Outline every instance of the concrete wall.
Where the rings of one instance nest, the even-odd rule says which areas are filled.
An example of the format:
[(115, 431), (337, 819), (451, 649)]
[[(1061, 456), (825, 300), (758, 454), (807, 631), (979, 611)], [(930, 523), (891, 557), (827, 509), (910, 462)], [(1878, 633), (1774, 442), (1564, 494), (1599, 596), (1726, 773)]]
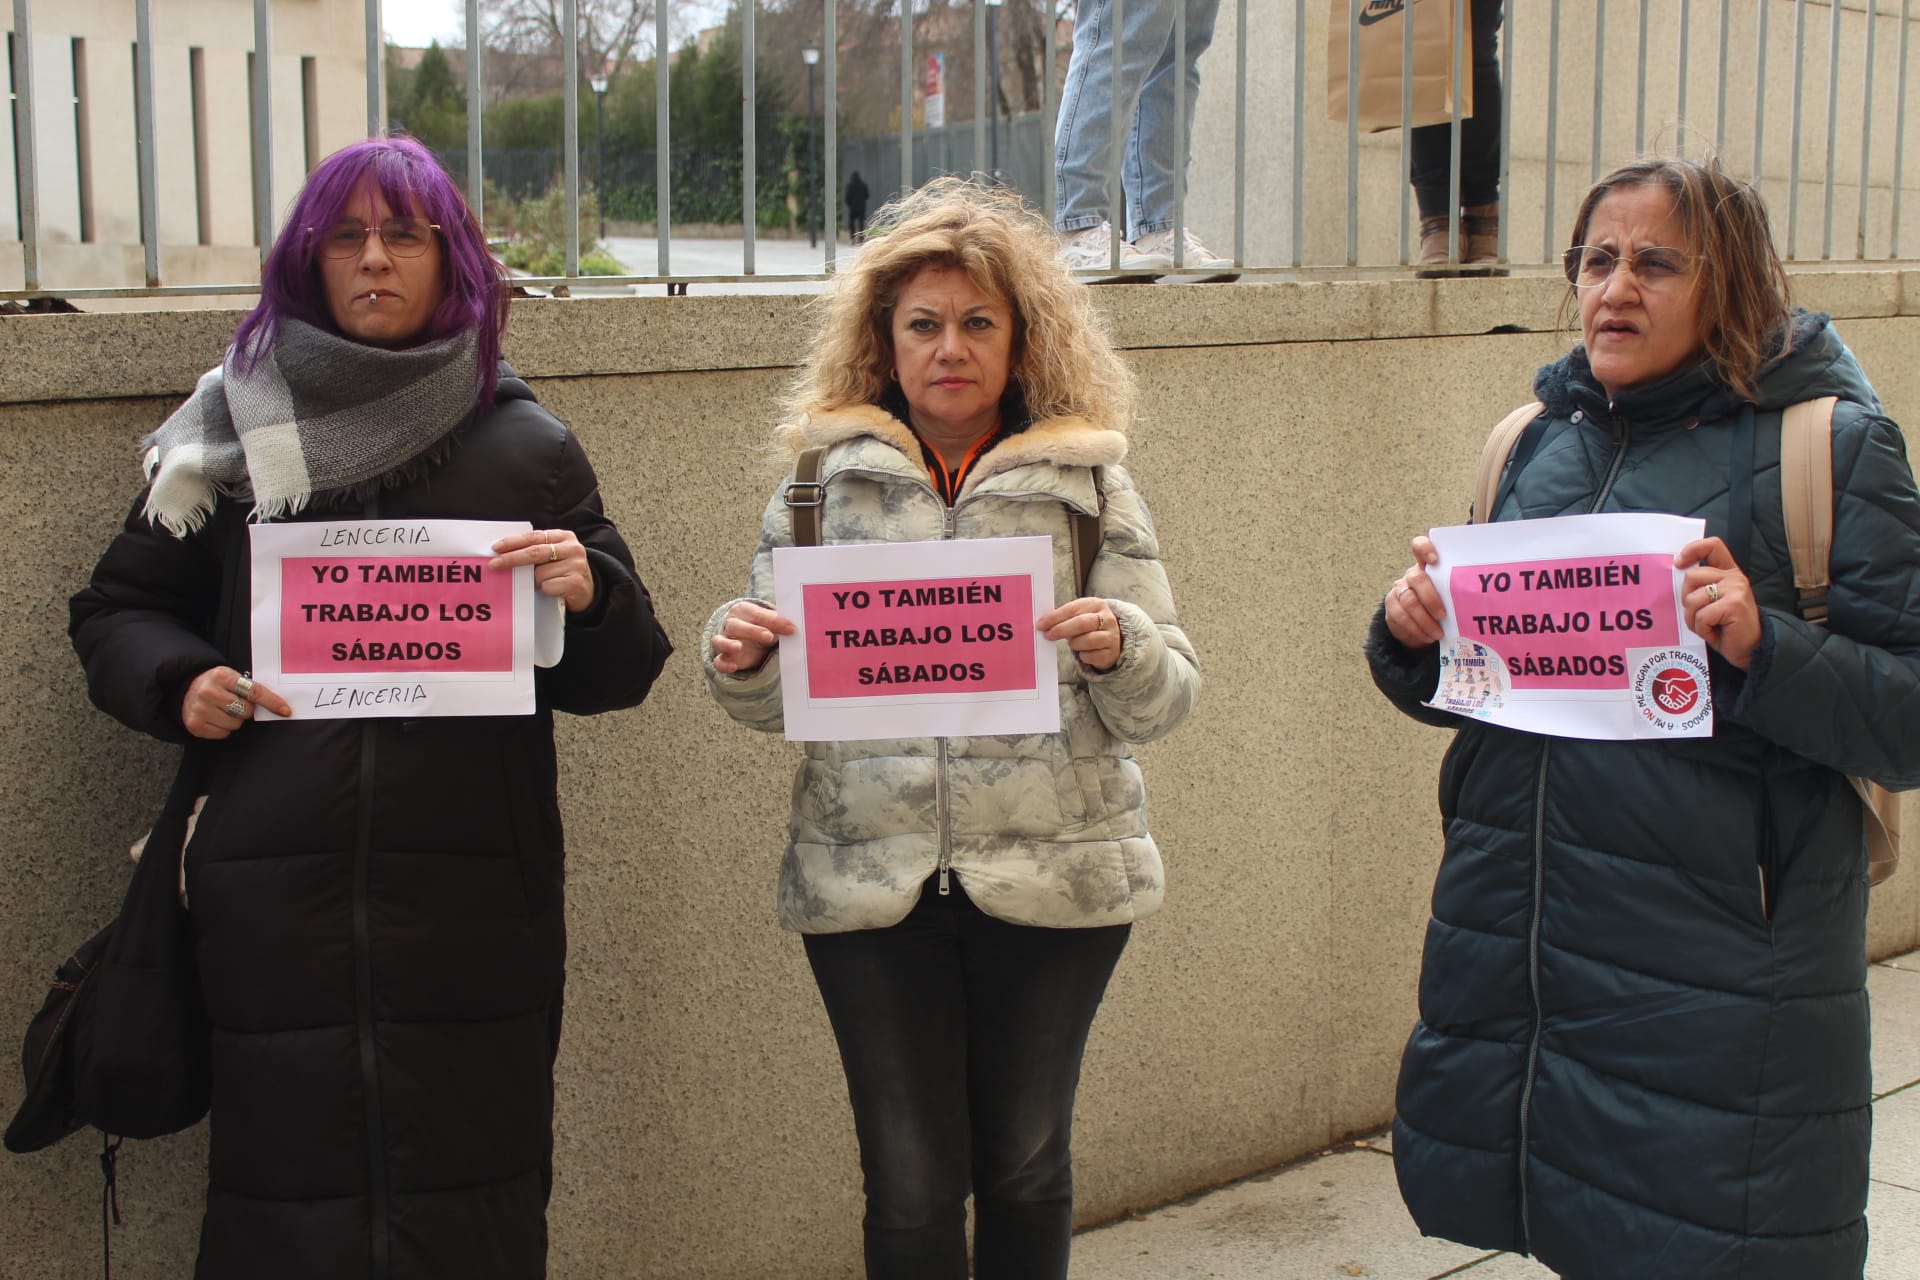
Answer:
[[(1385, 1120), (1412, 997), (1438, 837), (1433, 784), (1446, 734), (1401, 719), (1373, 692), (1358, 651), (1365, 620), (1418, 530), (1463, 517), (1474, 460), (1489, 425), (1526, 395), (1531, 371), (1566, 343), (1551, 332), (1559, 290), (1543, 279), (1104, 289), (1100, 296), (1141, 376), (1144, 409), (1131, 462), (1155, 509), (1170, 575), (1210, 683), (1195, 721), (1143, 755), (1171, 884), (1167, 909), (1138, 929), (1092, 1036), (1077, 1125), (1081, 1217), (1096, 1221), (1274, 1164)], [(773, 882), (796, 750), (734, 727), (706, 698), (691, 654), (706, 613), (739, 589), (775, 466), (762, 456), (772, 399), (809, 332), (803, 298), (743, 297), (541, 301), (517, 307), (509, 354), (585, 442), (680, 653), (644, 708), (562, 726), (562, 796), (570, 833), (572, 950), (567, 1030), (559, 1065), (558, 1184), (552, 1217), (555, 1276), (813, 1280), (857, 1274), (859, 1197), (855, 1150), (837, 1057), (797, 940), (772, 925)], [(237, 315), (205, 312), (0, 320), (0, 525), (14, 531), (0, 571), (0, 701), (0, 1036), (24, 1026), (59, 955), (112, 913), (128, 870), (122, 851), (160, 802), (171, 759), (90, 708), (64, 636), (64, 598), (83, 581), (137, 486), (134, 446), (217, 357)], [(92, 1276), (98, 1264), (98, 1173), (86, 1139), (0, 1165), (0, 1280)], [(186, 1275), (201, 1201), (201, 1132), (126, 1149), (116, 1258), (129, 1280)], [(1799, 275), (1802, 300), (1834, 311), (1896, 416), (1920, 423), (1920, 271)], [(1911, 868), (1874, 895), (1876, 953), (1920, 943), (1920, 869)], [(0, 1112), (18, 1096), (10, 1071), (0, 1079)]]

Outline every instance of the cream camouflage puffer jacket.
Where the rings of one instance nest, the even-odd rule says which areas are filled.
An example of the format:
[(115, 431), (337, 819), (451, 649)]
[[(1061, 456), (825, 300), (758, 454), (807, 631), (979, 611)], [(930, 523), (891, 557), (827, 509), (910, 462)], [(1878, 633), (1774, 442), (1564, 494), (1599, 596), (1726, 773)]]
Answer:
[[(1122, 467), (1126, 436), (1076, 418), (1043, 420), (1004, 440), (975, 463), (951, 512), (933, 488), (911, 429), (878, 407), (861, 406), (811, 418), (787, 435), (792, 449), (831, 445), (824, 461), (823, 542), (830, 544), (1045, 535), (1053, 537), (1055, 601), (1077, 598), (1067, 509), (1098, 510), (1091, 468), (1104, 467), (1104, 533), (1086, 593), (1108, 600), (1123, 632), (1121, 659), (1106, 673), (1085, 668), (1064, 644), (1057, 645), (1062, 731), (1056, 734), (805, 743), (779, 882), (778, 915), (784, 929), (826, 933), (891, 926), (908, 915), (928, 877), (951, 869), (983, 911), (1014, 923), (1052, 927), (1098, 927), (1142, 919), (1161, 905), (1163, 866), (1147, 827), (1143, 777), (1127, 743), (1152, 741), (1174, 730), (1194, 708), (1201, 682), (1195, 654), (1178, 621), (1148, 510)], [(731, 676), (715, 671), (710, 641), (736, 600), (715, 610), (702, 637), (701, 658), (713, 694), (734, 720), (773, 733), (783, 728), (778, 652), (756, 671)], [(783, 484), (767, 504), (746, 598), (774, 608), (771, 550), (793, 543)]]

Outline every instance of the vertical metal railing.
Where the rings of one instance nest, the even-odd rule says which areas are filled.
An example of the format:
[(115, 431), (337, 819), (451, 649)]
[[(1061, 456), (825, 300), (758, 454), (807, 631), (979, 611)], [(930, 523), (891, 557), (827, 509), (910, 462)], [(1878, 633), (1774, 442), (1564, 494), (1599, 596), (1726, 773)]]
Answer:
[(366, 110), (367, 135), (371, 137), (384, 134), (386, 125), (384, 107), (384, 45), (381, 0), (365, 0)]
[(1346, 129), (1347, 217), (1345, 264), (1350, 267), (1358, 264), (1358, 208), (1359, 196), (1358, 173), (1358, 129), (1359, 33), (1363, 0), (1351, 0), (1347, 17), (1348, 25), (1347, 51), (1348, 55)]
[(40, 288), (38, 185), (33, 120), (32, 27), (29, 0), (13, 0), (15, 111), (15, 162), (20, 214), (24, 288)]
[(1304, 190), (1305, 38), (1305, 0), (1295, 0), (1294, 61), (1292, 81), (1292, 121), (1291, 223), (1290, 234), (1291, 266), (1296, 269), (1303, 265), (1304, 209)]
[(483, 120), (484, 116), (483, 81), (484, 47), (481, 33), (479, 0), (465, 0), (465, 26), (467, 42), (467, 129), (468, 201), (475, 218), (485, 226), (483, 143)]
[(1909, 39), (1912, 23), (1911, 0), (1902, 0), (1895, 120), (1894, 164), (1892, 183), (1891, 231), (1888, 257), (1897, 260), (1900, 255), (1901, 212), (1905, 146), (1907, 131), (1907, 100)]
[(1123, 60), (1124, 0), (1110, 0), (1109, 21), (1111, 52), (1111, 88), (1109, 96), (1107, 199), (1110, 224), (1114, 230), (1110, 238), (1110, 269), (1119, 270), (1122, 238), (1132, 239), (1134, 228), (1125, 225), (1124, 193), (1121, 178), (1125, 141), (1130, 120), (1123, 117), (1121, 109), (1124, 83)]
[(1866, 257), (1868, 214), (1871, 192), (1871, 144), (1874, 113), (1874, 58), (1878, 0), (1867, 0), (1865, 48), (1865, 75), (1863, 87), (1863, 119), (1855, 249), (1854, 257), (1858, 260)]
[(567, 222), (564, 245), (566, 275), (579, 276), (581, 199), (579, 164), (579, 121), (578, 100), (580, 76), (578, 0), (563, 0), (562, 9), (563, 35), (563, 176)]
[[(1832, 249), (1838, 133), (1838, 120), (1841, 26), (1843, 6), (1838, 0), (1833, 0), (1831, 7), (1830, 42), (1828, 78), (1826, 155), (1824, 167), (1822, 259), (1832, 259)], [(1870, 93), (1867, 98), (1868, 108), (1864, 115), (1871, 119)], [(1861, 194), (1863, 201), (1866, 193), (1863, 186)]]
[(667, 4), (656, 4), (655, 14), (656, 166), (656, 275), (670, 275), (671, 154), (670, 103), (670, 39)]
[(254, 197), (255, 233), (260, 258), (263, 263), (272, 245), (274, 230), (274, 212), (272, 170), (272, 46), (270, 0), (254, 0), (254, 62), (253, 107), (256, 124), (252, 157), (252, 184)]
[(158, 212), (157, 148), (152, 19), (152, 0), (136, 0), (135, 102), (144, 271), (147, 288), (155, 288), (161, 284)]
[(837, 0), (826, 0), (823, 9), (823, 43), (826, 59), (825, 82), (825, 143), (823, 199), (826, 212), (824, 269), (831, 272), (835, 266), (840, 207), (838, 177), (838, 98), (837, 57), (838, 53)]
[(743, 101), (742, 124), (742, 273), (749, 276), (755, 274), (755, 249), (757, 226), (757, 168), (756, 121), (757, 113), (756, 24), (755, 20), (758, 0), (741, 0), (739, 11), (742, 23), (741, 44), (741, 70)]
[(1590, 182), (1597, 181), (1601, 174), (1604, 161), (1603, 143), (1605, 70), (1605, 35), (1606, 0), (1594, 0), (1595, 37), (1593, 43), (1593, 73), (1590, 160)]
[[(1587, 120), (1566, 122), (1589, 131), (1589, 173), (1596, 178), (1608, 160), (1608, 91), (1634, 90), (1633, 143), (1636, 150), (1661, 144), (1661, 131), (1671, 126), (1675, 150), (1698, 152), (1707, 129), (1694, 126), (1688, 115), (1694, 103), (1704, 107), (1705, 75), (1714, 76), (1713, 128), (1724, 147), (1730, 100), (1748, 87), (1742, 80), (1750, 69), (1753, 77), (1752, 174), (1770, 185), (1778, 208), (1779, 182), (1788, 187), (1781, 221), (1784, 257), (1799, 260), (1812, 228), (1800, 225), (1802, 186), (1813, 181), (1807, 166), (1821, 164), (1820, 247), (1805, 246), (1809, 258), (1897, 259), (1902, 248), (1902, 221), (1911, 202), (1904, 199), (1914, 0), (1849, 0), (1827, 6), (1825, 139), (1808, 139), (1809, 112), (1821, 105), (1808, 103), (1809, 20), (1807, 0), (1792, 0), (1793, 32), (1777, 54), (1769, 49), (1770, 12), (1778, 8), (1784, 18), (1788, 0), (1742, 6), (1719, 0), (1713, 55), (1695, 58), (1693, 0), (1675, 0), (1671, 6), (1638, 0), (1635, 32), (1616, 32), (1621, 48), (1610, 50), (1607, 0), (1592, 0), (1593, 85), (1590, 104), (1578, 101), (1574, 111), (1591, 110)], [(1231, 181), (1234, 261), (1243, 272), (1307, 267), (1306, 242), (1316, 224), (1331, 234), (1344, 217), (1344, 253), (1335, 248), (1320, 264), (1369, 265), (1361, 250), (1378, 229), (1372, 220), (1393, 216), (1384, 192), (1363, 191), (1366, 156), (1396, 156), (1400, 184), (1397, 237), (1380, 243), (1381, 262), (1411, 263), (1415, 228), (1412, 130), (1419, 101), (1412, 72), (1417, 46), (1428, 37), (1414, 22), (1431, 19), (1415, 5), (1394, 37), (1400, 66), (1400, 133), (1397, 139), (1362, 140), (1357, 110), (1348, 110), (1345, 125), (1347, 167), (1345, 189), (1307, 188), (1305, 169), (1309, 147), (1335, 145), (1336, 134), (1307, 110), (1309, 25), (1306, 0), (1293, 4), (1292, 171), (1268, 177), (1258, 171), (1259, 138), (1248, 129), (1249, 65), (1261, 52), (1248, 44), (1251, 0), (1235, 0)], [(939, 149), (943, 167), (960, 171), (970, 137), (973, 170), (1011, 182), (1052, 215), (1059, 204), (1057, 160), (1060, 95), (1057, 27), (1046, 19), (1025, 56), (1043, 58), (1038, 112), (1009, 121), (1011, 166), (1004, 172), (987, 155), (999, 152), (1002, 139), (996, 65), (1001, 53), (994, 14), (985, 12), (991, 0), (972, 0), (973, 117), (930, 132), (925, 144)], [(36, 34), (32, 0), (13, 0), (13, 77), (17, 94), (13, 162), (16, 170), (23, 286), (18, 293), (56, 293), (47, 280), (50, 217), (55, 220), (53, 240), (72, 238), (70, 201), (48, 203), (42, 190), (48, 175), (61, 192), (94, 140), (98, 114), (75, 110), (88, 136), (71, 138), (72, 158), (60, 149), (70, 138), (63, 126), (35, 125), (36, 94), (48, 96), (50, 85), (35, 85), (35, 76), (56, 75), (60, 82), (49, 102), (65, 91), (64, 69), (34, 66), (34, 49), (47, 47), (44, 31)], [(1539, 180), (1543, 217), (1543, 259), (1550, 259), (1557, 232), (1562, 55), (1581, 53), (1563, 24), (1560, 0), (1547, 4), (1544, 59), (1525, 85), (1515, 87), (1517, 0), (1508, 0), (1497, 31), (1503, 122), (1499, 130), (1499, 187), (1510, 211), (1528, 206), (1527, 192), (1513, 192), (1515, 95), (1525, 93), (1520, 126), (1530, 132), (1537, 114), (1545, 114), (1544, 165), (1523, 171), (1522, 184)], [(162, 94), (175, 91), (155, 75), (154, 0), (134, 0), (134, 111), (140, 234), (146, 289), (165, 293), (184, 292), (194, 286), (162, 283), (162, 175), (172, 178), (170, 140), (162, 138), (156, 121), (173, 105)], [(775, 255), (758, 247), (758, 112), (767, 105), (758, 101), (758, 28), (788, 33), (786, 9), (762, 11), (760, 0), (747, 0), (734, 8), (731, 20), (738, 23), (742, 118), (740, 142), (741, 275), (684, 279), (764, 279), (762, 269)], [(279, 193), (275, 194), (274, 33), (272, 0), (251, 0), (253, 71), (249, 88), (252, 141), (248, 150), (254, 215), (250, 225), (262, 253), (272, 244)], [(583, 28), (578, 0), (564, 0), (561, 46), (563, 127), (558, 158), (569, 217), (564, 246), (564, 275), (537, 280), (570, 283), (578, 277), (586, 232), (581, 231), (584, 173), (580, 166)], [(823, 4), (820, 35), (826, 51), (826, 156), (809, 167), (808, 215), (811, 226), (824, 225), (829, 243), (808, 271), (831, 273), (838, 261), (839, 195), (847, 164), (840, 135), (839, 58), (842, 31), (836, 2)], [(655, 200), (657, 255), (650, 275), (612, 277), (616, 282), (667, 281), (671, 292), (684, 292), (685, 284), (672, 275), (672, 111), (670, 20), (675, 7), (667, 3), (654, 9)], [(1464, 184), (1466, 110), (1460, 100), (1472, 71), (1467, 6), (1454, 7), (1451, 78), (1455, 87), (1453, 108), (1439, 117), (1448, 130), (1447, 253), (1455, 261), (1464, 256), (1460, 208)], [(486, 173), (484, 28), (479, 0), (461, 0), (468, 48), (466, 93), (467, 195), (476, 215), (483, 217)], [(1127, 223), (1126, 152), (1137, 95), (1125, 81), (1134, 72), (1115, 40), (1110, 67), (1119, 90), (1108, 105), (1111, 142), (1104, 175), (1117, 232), (1110, 250), (1115, 267), (1125, 239), (1138, 239), (1141, 227)], [(911, 0), (896, 7), (901, 62), (900, 185), (909, 189), (920, 180), (913, 155), (922, 82), (914, 57), (916, 14)], [(1793, 58), (1791, 101), (1772, 105), (1786, 118), (1787, 163), (1770, 173), (1767, 168), (1769, 64), (1784, 55)], [(1181, 76), (1170, 111), (1173, 138), (1184, 139), (1195, 127), (1183, 77), (1191, 35), (1183, 8), (1174, 11), (1167, 51)], [(1186, 238), (1192, 203), (1188, 155), (1167, 156), (1173, 177), (1171, 238), (1176, 270), (1189, 267)], [(383, 54), (378, 31), (380, 0), (357, 5), (368, 21), (367, 104), (371, 128), (384, 126)], [(1291, 222), (1288, 250), (1271, 264), (1248, 263), (1248, 240), (1266, 226), (1284, 233)], [(1358, 92), (1361, 42), (1354, 38), (1367, 0), (1344, 0), (1333, 12), (1348, 21), (1347, 70)], [(950, 29), (934, 24), (920, 27), (919, 42), (929, 52), (966, 43), (966, 26)], [(1736, 17), (1753, 24), (1752, 63), (1730, 72)], [(1664, 93), (1662, 65), (1675, 68), (1673, 117), (1649, 100)], [(1631, 87), (1620, 67), (1609, 74), (1608, 54), (1632, 48), (1635, 66)], [(1117, 29), (1127, 21), (1127, 0), (1108, 0), (1104, 21)], [(1502, 261), (1509, 260), (1511, 217), (1501, 221), (1497, 252)], [(1882, 26), (1898, 21), (1896, 48), (1883, 48)], [(1859, 129), (1857, 169), (1843, 134)], [(1276, 195), (1248, 198), (1254, 183), (1265, 180)], [(242, 292), (246, 281), (208, 285), (209, 291)], [(1855, 199), (1850, 228), (1838, 226), (1849, 198)], [(1850, 229), (1853, 241), (1851, 255), (1834, 243)], [(140, 292), (129, 287), (67, 291), (77, 293)], [(596, 196), (605, 202), (611, 186), (604, 178), (595, 184)], [(1847, 76), (1858, 82), (1858, 96), (1840, 91)], [(1895, 83), (1882, 85), (1889, 73), (1877, 64), (1888, 55)], [(1617, 102), (1612, 105), (1623, 136), (1626, 110)], [(1876, 160), (1875, 146), (1892, 152), (1890, 164)], [(1583, 22), (1571, 25), (1581, 41), (1589, 37)], [(1855, 169), (1853, 183), (1842, 182), (1841, 168)], [(37, 20), (44, 29), (49, 9), (41, 5)], [(1676, 26), (1654, 16), (1656, 9), (1678, 21)], [(814, 198), (825, 200), (827, 208), (814, 209)], [(75, 94), (82, 94), (76, 69)], [(1285, 203), (1285, 215), (1272, 206)]]
[(1803, 105), (1805, 13), (1806, 0), (1795, 0), (1793, 43), (1793, 60), (1792, 101), (1789, 131), (1790, 139), (1787, 247), (1789, 258), (1797, 256), (1798, 219)]

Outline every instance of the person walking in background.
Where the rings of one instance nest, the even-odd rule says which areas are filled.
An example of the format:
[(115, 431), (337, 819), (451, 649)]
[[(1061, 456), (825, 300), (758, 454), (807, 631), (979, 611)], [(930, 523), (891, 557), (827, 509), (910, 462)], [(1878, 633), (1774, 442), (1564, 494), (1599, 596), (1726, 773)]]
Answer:
[[(1424, 534), (1373, 617), (1365, 648), (1377, 686), (1408, 716), (1455, 730), (1438, 786), (1445, 844), (1432, 897), (1415, 1025), (1401, 1062), (1392, 1148), (1402, 1196), (1422, 1232), (1480, 1248), (1528, 1252), (1569, 1280), (1859, 1280), (1865, 1263), (1872, 1090), (1865, 960), (1869, 873), (1863, 809), (1845, 774), (1860, 774), (1895, 790), (1920, 786), (1920, 506), (1902, 436), (1826, 315), (1794, 310), (1760, 194), (1713, 163), (1655, 157), (1605, 176), (1582, 201), (1564, 263), (1583, 341), (1533, 378), (1539, 409), (1479, 524), (1607, 512), (1668, 512), (1702, 517), (1706, 533), (1675, 556), (1685, 623), (1709, 645), (1712, 736), (1638, 741), (1538, 735), (1465, 719), (1426, 706), (1440, 679), (1443, 605), (1429, 574), (1438, 554)], [(1824, 625), (1801, 612), (1782, 493), (1782, 420), (1788, 406), (1831, 396), (1830, 502), (1830, 574)]]
[[(213, 1040), (209, 1172), (196, 1278), (535, 1280), (546, 1274), (555, 1061), (565, 982), (564, 847), (556, 790), (555, 711), (584, 716), (639, 704), (671, 650), (626, 544), (603, 510), (595, 474), (579, 443), (499, 358), (509, 293), (481, 226), (428, 150), (408, 138), (374, 138), (343, 148), (315, 167), (264, 264), (260, 304), (244, 319), (223, 363), (148, 440), (148, 486), (71, 606), (71, 635), (94, 703), (134, 730), (210, 753), (208, 793), (184, 852), (184, 880)], [(537, 591), (563, 609), (564, 657), (535, 673), (535, 709), (519, 717), (293, 718), (280, 693), (250, 679), (249, 523), (379, 519), (527, 520), (534, 528), (500, 539), (485, 574), (531, 566)]]
[(860, 243), (865, 233), (869, 195), (869, 190), (856, 169), (851, 175), (845, 189), (845, 201), (848, 212), (849, 239), (856, 244)]
[[(1120, 247), (1120, 270), (1137, 273), (1172, 270), (1174, 263), (1173, 225), (1176, 183), (1186, 184), (1199, 82), (1198, 61), (1212, 41), (1219, 0), (1133, 0), (1124, 4), (1120, 28), (1116, 30), (1112, 0), (1080, 0), (1056, 132), (1057, 208), (1055, 224), (1061, 237), (1060, 258), (1069, 269), (1108, 269), (1111, 265), (1113, 228), (1107, 186), (1116, 125), (1127, 137), (1121, 173), (1127, 238)], [(1211, 271), (1227, 269), (1234, 263), (1208, 249), (1187, 226), (1184, 230), (1184, 267)], [(1185, 63), (1175, 64), (1175, 10), (1185, 6)], [(1185, 94), (1184, 133), (1175, 137), (1176, 93)], [(1114, 80), (1113, 55), (1116, 38), (1121, 52), (1120, 80)]]
[[(1424, 276), (1498, 273), (1500, 214), (1500, 155), (1503, 100), (1496, 41), (1502, 20), (1502, 0), (1468, 0), (1473, 113), (1461, 119), (1460, 223), (1459, 264), (1450, 263), (1449, 242), (1452, 211), (1449, 203), (1452, 156), (1452, 123), (1419, 126), (1411, 129), (1410, 152), (1411, 181), (1419, 213), (1421, 235), (1417, 274)], [(1472, 272), (1459, 272), (1459, 265), (1474, 268)]]
[[(1079, 286), (1055, 263), (1053, 235), (1010, 194), (944, 178), (881, 210), (878, 230), (832, 285), (823, 325), (799, 374), (775, 443), (785, 452), (822, 448), (818, 537), (827, 544), (1051, 536), (1055, 607), (1036, 620), (1058, 668), (1058, 733), (809, 742), (792, 793), (790, 839), (780, 866), (777, 910), (782, 926), (800, 933), (841, 1052), (866, 1181), (865, 1254), (869, 1280), (967, 1280), (966, 1200), (973, 1195), (978, 1280), (1065, 1280), (1072, 1222), (1071, 1118), (1087, 1034), (1133, 923), (1159, 908), (1164, 893), (1161, 854), (1147, 828), (1143, 777), (1129, 744), (1159, 739), (1184, 722), (1199, 695), (1200, 672), (1176, 613), (1148, 510), (1124, 467), (1134, 383)], [(795, 545), (784, 483), (767, 503), (745, 597), (719, 606), (707, 624), (702, 654), (712, 695), (743, 726), (777, 734), (784, 726), (779, 637), (794, 632), (773, 594), (773, 549)], [(1100, 515), (1099, 544), (1083, 584), (1073, 546), (1074, 519)]]

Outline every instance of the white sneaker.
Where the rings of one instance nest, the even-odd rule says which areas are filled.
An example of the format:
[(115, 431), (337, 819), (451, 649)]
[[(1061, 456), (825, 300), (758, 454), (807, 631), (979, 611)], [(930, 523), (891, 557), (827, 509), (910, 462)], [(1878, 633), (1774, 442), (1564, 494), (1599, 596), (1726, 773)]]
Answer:
[[(1110, 223), (1103, 222), (1096, 226), (1062, 235), (1058, 255), (1059, 261), (1068, 270), (1112, 271), (1112, 232)], [(1170, 269), (1172, 262), (1170, 255), (1142, 253), (1135, 245), (1122, 242), (1120, 246), (1119, 269), (1122, 274), (1151, 274)]]
[[(1199, 241), (1190, 228), (1184, 228), (1184, 252), (1181, 269), (1216, 271), (1233, 267), (1232, 261), (1216, 254)], [(1173, 230), (1169, 229), (1147, 234), (1133, 243), (1132, 247), (1141, 254), (1165, 262), (1170, 269), (1175, 261), (1173, 249)]]

